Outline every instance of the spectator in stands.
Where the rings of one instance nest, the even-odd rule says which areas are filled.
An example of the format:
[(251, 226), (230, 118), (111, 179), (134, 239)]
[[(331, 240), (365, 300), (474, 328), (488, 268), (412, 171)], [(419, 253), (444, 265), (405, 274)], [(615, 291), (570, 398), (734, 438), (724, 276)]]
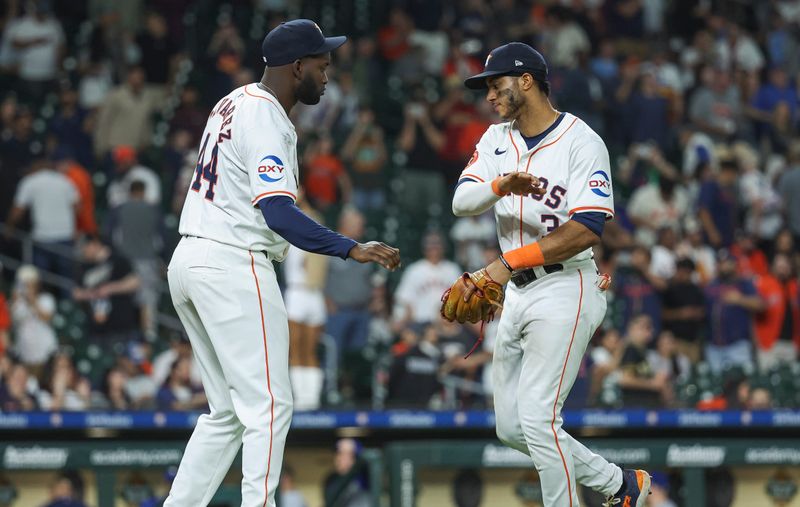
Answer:
[(395, 355), (390, 366), (387, 399), (387, 404), (393, 406), (434, 407), (438, 404), (437, 396), (442, 388), (438, 378), (438, 373), (443, 361), (441, 351), (438, 346), (438, 335), (434, 326), (430, 324), (423, 327), (422, 336), (415, 345), (411, 345), (416, 338), (414, 333), (403, 332), (405, 346), (409, 347), (407, 352)]
[(645, 143), (631, 143), (628, 149), (628, 156), (624, 158), (619, 170), (618, 179), (621, 188), (628, 188), (635, 189), (647, 184), (652, 180), (668, 179), (677, 182), (679, 178), (678, 171), (663, 155), (655, 144), (649, 142)]
[(142, 311), (142, 328), (149, 339), (154, 340), (156, 336), (156, 316), (162, 280), (163, 264), (159, 255), (163, 246), (161, 209), (157, 206), (145, 201), (145, 183), (139, 180), (133, 180), (130, 184), (129, 199), (110, 211), (107, 221), (108, 235), (115, 250), (129, 261), (140, 281), (137, 299)]
[(375, 83), (383, 82), (385, 75), (376, 55), (377, 47), (376, 41), (373, 37), (366, 35), (358, 39), (355, 43), (357, 56), (353, 62), (351, 70), (355, 86), (357, 90), (362, 103), (375, 108), (378, 107), (377, 99), (380, 88), (375, 86)]
[(779, 253), (774, 256), (770, 273), (756, 278), (755, 285), (765, 305), (764, 310), (755, 316), (756, 354), (759, 367), (762, 372), (767, 372), (775, 366), (782, 363), (794, 363), (798, 358), (798, 348), (800, 348), (800, 295), (797, 278), (793, 276), (791, 260), (786, 254)]
[(56, 334), (52, 326), (51, 321), (56, 310), (56, 300), (51, 294), (41, 291), (40, 276), (36, 268), (32, 266), (22, 266), (17, 270), (15, 287), (13, 292), (11, 309), (13, 321), (15, 339), (14, 350), (21, 363), (28, 367), (37, 375), (43, 372), (41, 370), (56, 351), (58, 344)]
[(733, 20), (727, 20), (724, 20), (719, 24), (716, 50), (719, 62), (723, 68), (730, 69), (735, 68), (740, 71), (751, 73), (758, 73), (765, 64), (764, 57), (758, 45), (748, 33)]
[(735, 160), (725, 160), (720, 163), (720, 169), (715, 178), (704, 181), (701, 186), (698, 201), (698, 214), (705, 236), (705, 241), (713, 247), (717, 248), (730, 246), (733, 242), (738, 223), (738, 194), (737, 190), (738, 176), (738, 166)]
[(675, 336), (669, 331), (662, 331), (657, 338), (655, 349), (648, 350), (646, 355), (650, 368), (657, 377), (663, 374), (667, 377), (667, 386), (661, 393), (663, 404), (668, 407), (674, 405), (675, 401), (675, 392), (673, 387), (678, 379), (686, 379), (691, 374), (692, 364), (689, 358), (681, 352), (677, 347)]
[(17, 89), (27, 102), (34, 104), (48, 92), (53, 90), (64, 53), (65, 37), (61, 24), (52, 14), (51, 3), (46, 0), (26, 1), (26, 15), (11, 21), (5, 29), (3, 46), (11, 48), (10, 60), (18, 79)]
[(430, 105), (424, 98), (423, 93), (417, 92), (413, 95), (412, 100), (404, 106), (404, 120), (402, 128), (397, 140), (397, 145), (401, 151), (405, 153), (407, 160), (406, 165), (412, 169), (436, 172), (442, 172), (438, 152), (444, 146), (445, 140), (442, 125), (436, 120), (432, 118), (429, 111)]
[(98, 228), (95, 216), (95, 202), (94, 187), (90, 174), (80, 163), (76, 161), (69, 146), (61, 145), (55, 149), (51, 157), (57, 170), (71, 181), (78, 194), (78, 203), (76, 217), (76, 231), (78, 235), (94, 236), (98, 234)]
[(390, 62), (395, 62), (408, 54), (411, 49), (409, 38), (414, 29), (413, 22), (400, 6), (391, 9), (388, 20), (388, 24), (381, 27), (378, 31), (377, 37), (380, 53), (383, 59)]
[(108, 404), (107, 409), (114, 410), (129, 410), (133, 408), (133, 404), (126, 390), (126, 384), (128, 380), (127, 374), (122, 368), (115, 366), (108, 370), (103, 379), (102, 390), (105, 400)]
[(677, 505), (670, 497), (670, 488), (668, 476), (662, 472), (656, 472), (651, 474), (651, 484), (650, 495), (647, 500), (647, 505), (650, 507), (677, 507)]
[[(290, 341), (289, 354), (289, 372), (291, 380), (295, 410), (315, 410), (319, 408), (324, 376), (317, 351), (326, 319), (326, 306), (323, 291), (328, 269), (328, 257), (303, 251), (295, 246), (290, 245), (283, 264), (286, 287), (284, 294), (285, 303), (288, 319)], [(322, 217), (301, 197), (297, 204), (306, 214), (320, 222)]]
[(771, 183), (771, 177), (761, 171), (760, 166), (759, 155), (753, 147), (744, 142), (736, 142), (731, 150), (736, 156), (741, 172), (738, 183), (738, 192), (744, 212), (743, 226), (748, 236), (762, 248), (767, 248), (773, 241), (783, 225), (783, 218), (781, 214), (781, 202), (780, 195)]
[(780, 178), (778, 185), (778, 191), (782, 200), (784, 212), (786, 216), (786, 223), (794, 236), (795, 240), (795, 244), (800, 244), (800, 140), (795, 140), (789, 150), (788, 165), (787, 169)]
[(754, 240), (753, 236), (742, 231), (737, 231), (735, 243), (731, 246), (730, 251), (731, 255), (736, 259), (737, 265), (737, 274), (744, 278), (752, 278), (768, 274), (769, 270), (769, 263), (765, 254), (762, 250), (758, 248)]
[(13, 412), (32, 411), (39, 409), (37, 398), (30, 392), (31, 378), (28, 370), (23, 364), (11, 364), (3, 377), (0, 387), (0, 411), (7, 413)]
[(696, 271), (693, 281), (696, 281), (700, 286), (704, 286), (716, 277), (716, 251), (703, 241), (703, 234), (699, 222), (693, 217), (688, 217), (684, 224), (685, 232), (684, 240), (680, 242), (676, 248), (676, 253), (679, 257), (689, 259), (693, 261), (695, 265)]
[(798, 92), (791, 83), (785, 70), (777, 65), (769, 70), (767, 83), (761, 85), (751, 103), (745, 110), (750, 117), (754, 120), (756, 129), (756, 136), (758, 140), (765, 138), (771, 142), (773, 148), (782, 151), (785, 146), (785, 137), (796, 123), (798, 116)]
[(371, 505), (367, 481), (366, 464), (360, 457), (361, 451), (361, 443), (351, 438), (345, 438), (337, 441), (332, 472), (326, 477), (323, 483), (324, 507), (367, 507)]
[[(666, 288), (666, 281), (651, 272), (651, 256), (649, 250), (642, 246), (635, 246), (630, 253), (627, 262), (620, 261), (620, 267), (614, 277), (614, 284), (613, 288), (617, 303), (620, 320), (618, 326), (626, 329), (633, 316), (644, 314), (650, 318), (650, 323), (657, 333), (661, 326), (661, 303), (659, 292)], [(626, 256), (622, 256), (624, 261)]]
[(769, 390), (764, 387), (756, 387), (751, 390), (746, 409), (751, 411), (758, 410), (771, 410), (775, 408), (772, 401), (772, 396)]
[(170, 124), (171, 131), (184, 130), (188, 131), (191, 136), (190, 145), (195, 146), (200, 145), (202, 135), (208, 116), (208, 111), (200, 103), (200, 95), (197, 89), (193, 85), (188, 85), (181, 91), (180, 103), (174, 114)]
[(674, 275), (676, 270), (677, 256), (675, 249), (677, 245), (677, 239), (678, 235), (675, 230), (669, 227), (663, 227), (658, 232), (658, 241), (651, 249), (651, 257), (650, 270), (652, 274), (665, 281), (671, 279)]
[(145, 73), (141, 67), (131, 67), (128, 71), (125, 83), (111, 91), (100, 108), (95, 128), (95, 139), (94, 148), (96, 157), (101, 158), (105, 157), (108, 152), (118, 146), (130, 146), (135, 150), (139, 150), (149, 145), (153, 133), (152, 122), (152, 116), (161, 104), (162, 98), (162, 92), (145, 87)]
[(360, 210), (367, 213), (374, 210), (383, 210), (386, 199), (384, 187), (384, 167), (387, 161), (387, 152), (383, 129), (376, 123), (374, 112), (370, 109), (362, 109), (358, 114), (358, 118), (342, 149), (342, 158), (351, 170), (353, 183), (353, 204)]
[(548, 64), (555, 68), (571, 69), (577, 67), (580, 56), (589, 52), (591, 43), (582, 27), (572, 19), (572, 11), (567, 7), (560, 5), (551, 5), (547, 10), (545, 26), (542, 35), (542, 46), (544, 50), (544, 54), (548, 55)]
[(45, 388), (40, 394), (39, 403), (42, 409), (48, 411), (83, 411), (89, 409), (91, 402), (91, 386), (89, 380), (78, 373), (71, 357), (63, 353), (59, 353), (52, 357), (44, 371), (42, 384)]
[(60, 150), (71, 155), (75, 163), (85, 168), (94, 166), (93, 144), (92, 131), (94, 117), (78, 103), (78, 92), (70, 86), (64, 86), (60, 93), (58, 110), (49, 123), (49, 134), (55, 137)]
[(685, 189), (674, 180), (666, 177), (660, 177), (657, 183), (647, 183), (634, 190), (627, 207), (628, 215), (636, 227), (634, 234), (638, 243), (649, 246), (655, 245), (657, 233), (663, 227), (671, 228), (676, 233), (680, 232), (681, 225), (690, 207), (689, 197)]
[(30, 173), (21, 180), (14, 199), (14, 204), (7, 221), (8, 227), (15, 228), (20, 222), (27, 210), (30, 214), (32, 225), (31, 237), (34, 241), (33, 262), (39, 269), (68, 278), (72, 277), (71, 255), (76, 231), (75, 219), (79, 206), (79, 194), (69, 179), (54, 169), (50, 161), (38, 158), (32, 165)]
[(622, 374), (619, 380), (624, 406), (629, 407), (655, 408), (663, 406), (664, 393), (671, 391), (672, 387), (668, 382), (669, 374), (664, 371), (655, 373), (647, 359), (647, 351), (654, 334), (653, 326), (650, 318), (646, 315), (638, 315), (633, 317), (628, 325), (625, 339), (627, 343), (621, 359), (620, 366)]
[(737, 125), (740, 119), (740, 111), (741, 107), (739, 93), (735, 85), (731, 83), (731, 72), (723, 68), (716, 68), (709, 70), (711, 77), (708, 85), (704, 84), (695, 90), (690, 100), (688, 114), (690, 119), (698, 129), (708, 134), (717, 142), (725, 141), (737, 133)]
[(423, 239), (423, 245), (424, 258), (409, 265), (402, 274), (395, 296), (396, 302), (394, 316), (396, 327), (401, 328), (408, 323), (427, 323), (436, 321), (440, 319), (439, 310), (441, 296), (457, 277), (461, 275), (462, 271), (454, 262), (445, 259), (445, 245), (443, 237), (436, 231), (427, 233)]
[(701, 346), (700, 341), (705, 315), (705, 302), (704, 293), (693, 279), (695, 272), (695, 264), (691, 259), (683, 258), (677, 262), (675, 275), (670, 281), (662, 296), (663, 305), (662, 320), (664, 329), (670, 332), (675, 337), (677, 350), (688, 357), (692, 363), (697, 363), (701, 357)]
[(128, 261), (98, 239), (91, 239), (84, 244), (81, 251), (82, 273), (79, 279), (79, 286), (73, 290), (73, 298), (77, 301), (87, 303), (91, 317), (89, 327), (89, 340), (98, 345), (104, 350), (122, 352), (126, 343), (130, 341), (138, 341), (141, 335), (140, 312), (135, 300), (135, 295), (139, 289), (141, 282)]
[[(6, 356), (10, 346), (10, 341), (11, 319), (7, 300), (4, 292), (0, 289), (0, 359)], [(0, 271), (2, 267), (0, 264)]]
[(112, 157), (114, 164), (114, 177), (107, 187), (107, 203), (111, 209), (121, 205), (128, 200), (130, 195), (131, 183), (138, 180), (144, 183), (144, 192), (143, 201), (156, 207), (161, 205), (161, 181), (158, 175), (151, 169), (139, 163), (137, 157), (137, 152), (134, 147), (124, 145), (115, 147), (112, 151)]
[(591, 360), (591, 384), (587, 398), (589, 406), (603, 404), (607, 402), (602, 395), (607, 392), (613, 392), (617, 387), (620, 374), (619, 366), (625, 349), (625, 343), (617, 330), (612, 328), (604, 331), (600, 336), (599, 344), (591, 349), (589, 356)]
[[(325, 283), (325, 297), (328, 316), (325, 330), (336, 342), (340, 359), (350, 351), (359, 351), (367, 344), (370, 322), (369, 306), (372, 299), (372, 266), (330, 257), (328, 265), (327, 277)], [(360, 241), (364, 234), (364, 216), (355, 208), (345, 208), (341, 213), (337, 230), (344, 235)]]
[(166, 86), (171, 74), (171, 67), (175, 64), (174, 57), (177, 50), (173, 45), (169, 35), (166, 20), (158, 11), (152, 10), (146, 13), (143, 28), (135, 37), (135, 48), (138, 54), (137, 62), (141, 65), (145, 73), (146, 82), (151, 85)]
[(470, 272), (475, 271), (486, 265), (485, 252), (487, 248), (493, 247), (496, 243), (496, 227), (493, 213), (489, 212), (480, 215), (457, 218), (450, 232), (450, 237), (455, 243), (455, 261)]
[(735, 259), (726, 249), (719, 253), (718, 277), (705, 287), (707, 323), (706, 342), (706, 358), (713, 372), (718, 373), (728, 366), (752, 367), (753, 362), (752, 341), (753, 315), (762, 311), (766, 306), (750, 280), (738, 277), (736, 272), (737, 264)]
[(192, 383), (191, 378), (191, 360), (186, 357), (180, 357), (173, 363), (170, 375), (166, 382), (162, 385), (157, 394), (157, 408), (160, 410), (172, 410), (176, 411), (197, 410), (202, 409), (207, 406), (207, 399), (201, 387)]
[(34, 135), (33, 128), (34, 117), (32, 111), (27, 107), (17, 107), (14, 111), (11, 127), (0, 139), (0, 151), (3, 155), (3, 175), (8, 171), (11, 182), (15, 184), (23, 175), (33, 161), (42, 156), (42, 145)]
[(295, 474), (294, 469), (291, 465), (284, 463), (281, 469), (279, 488), (280, 507), (309, 507), (303, 495), (297, 488), (295, 484)]
[(83, 500), (83, 482), (78, 472), (70, 471), (63, 471), (56, 479), (50, 489), (50, 497), (47, 503), (41, 507), (87, 507)]
[(352, 183), (340, 159), (333, 151), (333, 142), (329, 136), (324, 135), (309, 145), (304, 155), (304, 189), (308, 200), (315, 208), (323, 212), (336, 203), (351, 203)]
[(192, 383), (197, 384), (201, 383), (199, 368), (193, 356), (190, 344), (187, 338), (182, 334), (178, 337), (173, 337), (170, 341), (170, 346), (157, 355), (153, 360), (151, 377), (157, 386), (161, 386), (168, 378), (173, 364), (178, 358), (187, 357), (192, 359), (191, 377)]

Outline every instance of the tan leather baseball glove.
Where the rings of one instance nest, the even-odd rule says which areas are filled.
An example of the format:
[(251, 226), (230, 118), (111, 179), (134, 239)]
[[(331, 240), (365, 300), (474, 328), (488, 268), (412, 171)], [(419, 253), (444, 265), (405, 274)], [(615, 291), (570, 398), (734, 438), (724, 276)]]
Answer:
[(504, 289), (500, 284), (491, 279), (485, 268), (473, 273), (465, 273), (443, 294), (441, 312), (442, 317), (449, 321), (467, 322), (476, 323), (480, 321), (488, 322), (492, 320), (497, 309), (501, 308), (504, 300)]

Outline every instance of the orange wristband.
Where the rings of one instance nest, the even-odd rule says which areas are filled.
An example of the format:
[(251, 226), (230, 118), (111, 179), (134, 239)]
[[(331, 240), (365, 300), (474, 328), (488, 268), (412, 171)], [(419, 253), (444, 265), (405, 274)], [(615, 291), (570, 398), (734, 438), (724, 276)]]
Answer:
[(503, 256), (511, 267), (515, 270), (520, 269), (524, 269), (544, 265), (545, 261), (543, 253), (537, 241), (530, 244), (503, 254)]
[(500, 191), (499, 186), (499, 181), (502, 177), (498, 177), (493, 180), (492, 179), (491, 186), (492, 190), (497, 196), (502, 197), (509, 195), (510, 194), (505, 194)]

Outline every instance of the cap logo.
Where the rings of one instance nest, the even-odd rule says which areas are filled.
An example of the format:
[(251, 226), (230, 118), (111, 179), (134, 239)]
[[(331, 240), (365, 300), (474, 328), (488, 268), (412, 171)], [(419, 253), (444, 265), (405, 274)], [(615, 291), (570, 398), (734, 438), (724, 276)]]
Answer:
[(316, 22), (313, 23), (314, 25), (320, 33), (321, 34), (323, 33), (321, 29)]
[(492, 54), (489, 54), (486, 59), (485, 62), (484, 66), (487, 66), (489, 62), (492, 57)]
[(518, 60), (515, 60), (514, 62), (515, 66), (519, 67), (524, 65), (522, 61)]

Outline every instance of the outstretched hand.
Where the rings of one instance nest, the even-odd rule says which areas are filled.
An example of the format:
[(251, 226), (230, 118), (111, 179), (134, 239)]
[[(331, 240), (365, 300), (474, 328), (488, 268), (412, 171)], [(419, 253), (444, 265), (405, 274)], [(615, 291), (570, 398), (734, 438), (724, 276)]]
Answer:
[(501, 192), (507, 194), (511, 194), (523, 196), (534, 195), (542, 195), (546, 193), (546, 189), (542, 187), (539, 179), (532, 174), (520, 172), (512, 172), (502, 177), (498, 182), (498, 187)]
[(361, 263), (374, 262), (391, 271), (393, 271), (401, 266), (400, 259), (400, 253), (399, 249), (392, 247), (381, 242), (371, 241), (366, 243), (357, 243), (350, 251), (348, 255), (351, 258)]

